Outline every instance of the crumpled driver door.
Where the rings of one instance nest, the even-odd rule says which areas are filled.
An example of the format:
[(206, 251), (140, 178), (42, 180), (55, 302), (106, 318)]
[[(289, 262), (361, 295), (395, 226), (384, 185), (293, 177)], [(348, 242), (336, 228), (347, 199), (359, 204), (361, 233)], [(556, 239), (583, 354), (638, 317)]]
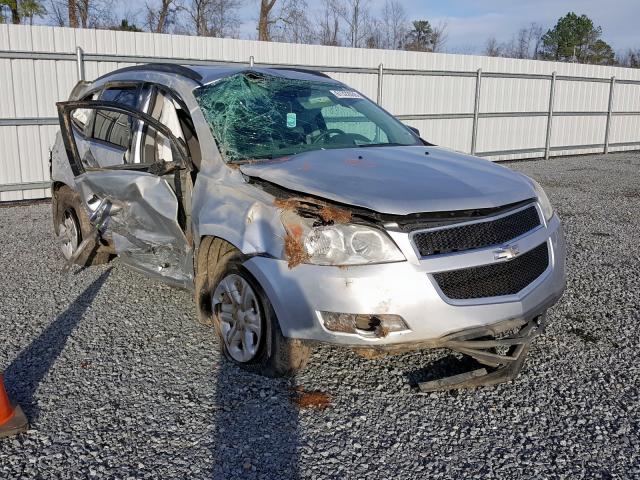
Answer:
[(191, 211), (190, 204), (192, 187), (191, 166), (184, 142), (166, 127), (147, 114), (114, 102), (98, 101), (58, 102), (58, 108), (62, 135), (76, 183), (90, 218), (95, 218), (98, 212), (105, 217), (100, 219), (100, 234), (106, 240), (112, 242), (119, 257), (125, 262), (149, 275), (191, 289), (193, 277), (193, 253), (191, 241)]

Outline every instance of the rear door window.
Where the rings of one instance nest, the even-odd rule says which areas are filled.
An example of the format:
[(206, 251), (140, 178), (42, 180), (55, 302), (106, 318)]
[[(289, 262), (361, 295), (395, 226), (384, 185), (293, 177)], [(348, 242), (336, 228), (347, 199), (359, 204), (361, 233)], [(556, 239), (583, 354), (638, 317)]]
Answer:
[(130, 116), (122, 113), (104, 110), (96, 110), (93, 126), (93, 130), (90, 135), (91, 138), (116, 146), (128, 149), (131, 136), (131, 129), (133, 121)]
[[(113, 168), (148, 169), (154, 165), (156, 171), (162, 171), (168, 164), (178, 162), (182, 165), (186, 159), (183, 145), (177, 145), (178, 140), (184, 142), (183, 138), (176, 138), (171, 132), (167, 135), (158, 129), (155, 123), (138, 118), (137, 111), (122, 110), (118, 107), (100, 108), (99, 101), (95, 107), (88, 102), (82, 106), (69, 111), (70, 119), (84, 115), (90, 115), (93, 119), (91, 127), (86, 127), (84, 134), (74, 133), (73, 136), (81, 165), (85, 168)], [(132, 142), (134, 130), (140, 137), (140, 141), (136, 143)]]

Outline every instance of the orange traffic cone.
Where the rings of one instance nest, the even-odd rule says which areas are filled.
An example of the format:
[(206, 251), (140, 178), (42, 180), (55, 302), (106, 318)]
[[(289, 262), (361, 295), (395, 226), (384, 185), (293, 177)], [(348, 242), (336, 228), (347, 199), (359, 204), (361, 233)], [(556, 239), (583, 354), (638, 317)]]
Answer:
[(25, 415), (19, 406), (12, 406), (5, 390), (4, 385), (3, 375), (0, 373), (0, 438), (17, 434), (26, 431), (28, 428), (28, 423)]

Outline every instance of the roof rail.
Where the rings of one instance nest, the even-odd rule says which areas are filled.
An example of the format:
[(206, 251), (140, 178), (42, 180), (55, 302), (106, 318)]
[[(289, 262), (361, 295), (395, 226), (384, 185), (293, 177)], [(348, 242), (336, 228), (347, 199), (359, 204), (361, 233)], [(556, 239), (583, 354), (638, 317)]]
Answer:
[(315, 75), (330, 79), (331, 77), (328, 75), (320, 71), (316, 70), (303, 68), (293, 67), (269, 67), (275, 70), (286, 70), (293, 71)]
[(152, 63), (150, 64), (138, 65), (126, 67), (110, 72), (96, 79), (96, 81), (116, 73), (139, 71), (152, 71), (166, 73), (171, 73), (183, 76), (200, 83), (203, 77), (198, 73), (190, 68), (178, 64), (164, 63)]

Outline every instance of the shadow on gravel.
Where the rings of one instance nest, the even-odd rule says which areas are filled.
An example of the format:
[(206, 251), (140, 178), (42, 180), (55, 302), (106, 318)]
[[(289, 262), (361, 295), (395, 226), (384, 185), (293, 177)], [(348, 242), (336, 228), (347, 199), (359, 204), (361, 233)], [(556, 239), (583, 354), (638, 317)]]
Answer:
[(21, 406), (31, 422), (36, 421), (39, 415), (39, 409), (34, 397), (40, 383), (46, 375), (62, 351), (69, 337), (94, 299), (110, 273), (111, 268), (103, 273), (95, 280), (71, 303), (67, 309), (55, 318), (52, 322), (31, 344), (26, 347), (8, 367), (5, 372), (5, 377), (10, 388), (10, 394)]
[(404, 373), (410, 385), (416, 386), (420, 383), (430, 381), (463, 373), (472, 371), (476, 369), (485, 367), (474, 359), (465, 355), (457, 355), (449, 353), (443, 356), (421, 368)]
[(232, 364), (220, 355), (217, 376), (215, 425), (210, 445), (213, 467), (208, 478), (217, 480), (242, 479), (299, 479), (298, 459), (300, 446), (298, 424), (298, 407), (291, 402), (292, 390), (288, 381), (268, 378), (245, 372)]

